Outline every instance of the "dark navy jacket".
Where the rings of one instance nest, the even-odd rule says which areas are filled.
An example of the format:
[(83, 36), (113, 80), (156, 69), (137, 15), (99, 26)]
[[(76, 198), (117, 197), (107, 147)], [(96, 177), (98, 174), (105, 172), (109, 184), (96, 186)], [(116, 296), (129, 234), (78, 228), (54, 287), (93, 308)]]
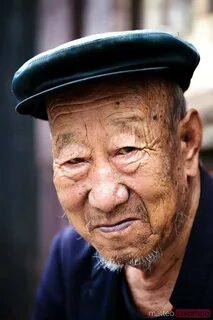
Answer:
[[(143, 316), (137, 312), (131, 299), (123, 273), (115, 273), (96, 268), (95, 249), (79, 236), (75, 231), (68, 227), (56, 236), (53, 242), (47, 265), (39, 287), (32, 319), (37, 320), (86, 320), (143, 319)], [(201, 170), (201, 196), (198, 210), (193, 225), (180, 273), (170, 300), (175, 309), (202, 309), (207, 308), (213, 312), (213, 180), (205, 171)]]

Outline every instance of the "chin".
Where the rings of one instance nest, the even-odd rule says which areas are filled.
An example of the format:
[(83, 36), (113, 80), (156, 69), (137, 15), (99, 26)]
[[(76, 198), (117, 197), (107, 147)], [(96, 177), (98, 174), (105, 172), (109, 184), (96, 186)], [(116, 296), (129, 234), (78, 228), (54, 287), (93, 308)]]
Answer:
[(155, 265), (162, 255), (162, 249), (158, 245), (155, 249), (151, 249), (146, 255), (135, 255), (131, 254), (123, 256), (120, 253), (116, 256), (104, 256), (97, 252), (96, 257), (97, 261), (97, 265), (95, 265), (99, 268), (107, 269), (111, 271), (121, 271), (124, 267), (129, 266), (131, 266), (145, 271), (150, 270), (152, 269), (153, 265)]
[(162, 255), (162, 246), (160, 245), (161, 241), (159, 236), (153, 234), (145, 242), (143, 242), (136, 238), (134, 243), (127, 243), (129, 242), (121, 243), (117, 243), (116, 246), (111, 245), (106, 246), (100, 245), (92, 243), (97, 251), (96, 258), (97, 256), (97, 264), (98, 268), (107, 269), (111, 271), (118, 271), (122, 269), (127, 266), (131, 266), (140, 269), (146, 270), (150, 270), (155, 263), (159, 260)]

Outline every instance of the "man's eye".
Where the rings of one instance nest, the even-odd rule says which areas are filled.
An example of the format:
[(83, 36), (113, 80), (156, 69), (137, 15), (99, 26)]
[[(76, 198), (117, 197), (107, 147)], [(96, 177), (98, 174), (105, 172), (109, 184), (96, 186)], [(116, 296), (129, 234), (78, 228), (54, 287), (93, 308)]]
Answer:
[(84, 162), (85, 160), (82, 158), (75, 158), (74, 159), (70, 159), (70, 160), (66, 162), (69, 164), (79, 164)]
[(124, 147), (120, 149), (119, 150), (117, 153), (117, 155), (125, 155), (138, 150), (138, 148), (134, 147), (126, 146), (128, 147)]

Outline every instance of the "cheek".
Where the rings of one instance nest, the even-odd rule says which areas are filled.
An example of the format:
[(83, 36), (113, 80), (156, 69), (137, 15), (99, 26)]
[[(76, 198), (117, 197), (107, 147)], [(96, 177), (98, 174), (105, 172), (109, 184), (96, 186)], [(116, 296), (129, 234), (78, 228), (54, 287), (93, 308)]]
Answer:
[(137, 194), (142, 198), (145, 204), (149, 218), (150, 224), (154, 232), (163, 232), (163, 230), (171, 228), (171, 223), (174, 215), (177, 210), (178, 204), (178, 191), (173, 180), (172, 174), (172, 167), (170, 163), (168, 158), (162, 156), (158, 158), (150, 158), (148, 163), (142, 166), (140, 166), (132, 179), (132, 187)]
[(78, 183), (73, 181), (62, 174), (58, 173), (60, 174), (55, 175), (54, 178), (54, 183), (58, 197), (59, 201), (60, 201), (61, 205), (67, 214), (69, 211), (69, 215), (78, 215), (74, 213), (81, 212), (82, 212), (83, 205), (85, 196), (84, 186), (82, 185), (81, 184), (81, 188)]
[(78, 183), (73, 182), (69, 179), (65, 177), (60, 177), (62, 176), (58, 175), (54, 177), (54, 182), (58, 197), (60, 203), (64, 210), (66, 214), (70, 224), (75, 228), (78, 233), (88, 241), (90, 241), (90, 235), (87, 229), (86, 225), (86, 221), (84, 211), (84, 202), (85, 196), (84, 187), (78, 186)]

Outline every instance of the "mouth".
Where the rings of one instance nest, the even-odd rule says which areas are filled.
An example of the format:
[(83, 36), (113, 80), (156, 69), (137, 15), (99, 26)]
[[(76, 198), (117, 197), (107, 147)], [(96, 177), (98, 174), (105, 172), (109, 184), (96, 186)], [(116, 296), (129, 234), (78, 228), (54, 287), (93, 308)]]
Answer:
[(101, 224), (97, 226), (95, 226), (101, 230), (101, 231), (105, 233), (116, 232), (121, 231), (127, 228), (131, 225), (136, 221), (140, 219), (134, 219), (132, 218), (130, 219), (123, 220), (117, 223), (113, 224)]

